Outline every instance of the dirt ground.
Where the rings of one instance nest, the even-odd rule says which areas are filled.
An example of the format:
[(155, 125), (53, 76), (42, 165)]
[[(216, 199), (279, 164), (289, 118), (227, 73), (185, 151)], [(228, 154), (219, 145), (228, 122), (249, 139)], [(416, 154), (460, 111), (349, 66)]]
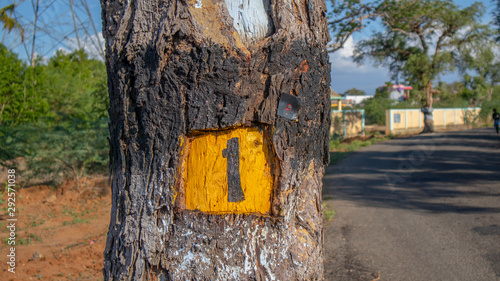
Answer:
[(9, 266), (7, 264), (11, 246), (7, 245), (10, 232), (7, 227), (9, 218), (7, 204), (7, 193), (2, 190), (0, 204), (0, 234), (1, 244), (0, 248), (1, 256), (0, 280), (102, 280), (103, 256), (108, 228), (111, 205), (111, 195), (107, 186), (107, 178), (83, 179), (76, 188), (74, 183), (66, 183), (57, 189), (47, 186), (34, 186), (18, 190), (16, 197), (16, 236), (15, 255), (16, 261), (15, 274), (8, 271)]

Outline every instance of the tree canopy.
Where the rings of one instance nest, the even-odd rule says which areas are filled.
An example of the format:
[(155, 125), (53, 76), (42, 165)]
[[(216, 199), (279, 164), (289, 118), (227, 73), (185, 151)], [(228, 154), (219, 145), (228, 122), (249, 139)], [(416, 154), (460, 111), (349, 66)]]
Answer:
[[(13, 3), (2, 8), (0, 8), (0, 20), (3, 24), (3, 29), (9, 32), (10, 32), (14, 29), (18, 31), (21, 35), (22, 41), (24, 41), (24, 30), (20, 24), (12, 17), (8, 14), (11, 13), (11, 15), (14, 9), (15, 9), (15, 5)], [(3, 37), (2, 39), (2, 44), (3, 42)]]
[(109, 101), (107, 97), (107, 80), (104, 62), (89, 59), (87, 54), (82, 50), (71, 52), (58, 51), (54, 56), (47, 60), (38, 59), (34, 67), (29, 66), (14, 53), (0, 43), (0, 165), (19, 168), (26, 177), (25, 181), (48, 179), (48, 184), (58, 185), (66, 177), (71, 177), (77, 182), (80, 177), (86, 173), (101, 172), (107, 167), (109, 150), (106, 139), (109, 134), (107, 129)]
[(496, 38), (497, 42), (500, 42), (500, 0), (497, 0), (497, 5), (496, 3), (497, 8), (496, 9), (496, 13), (494, 13), (494, 24), (495, 24), (497, 29), (497, 33)]
[(106, 71), (103, 62), (97, 60), (89, 59), (87, 54), (81, 50), (68, 53), (60, 50), (45, 64), (39, 60), (34, 67), (30, 67), (15, 54), (0, 43), (0, 125), (6, 123), (14, 125), (29, 122), (35, 122), (41, 118), (68, 119), (94, 120), (107, 116), (107, 110), (109, 103), (107, 96), (107, 84)]
[(461, 58), (459, 54), (467, 46), (488, 40), (491, 33), (488, 26), (480, 23), (480, 19), (485, 11), (484, 4), (477, 2), (462, 9), (458, 7), (450, 0), (403, 0), (399, 1), (385, 1), (383, 6), (378, 11), (381, 16), (384, 28), (384, 32), (377, 32), (370, 38), (362, 41), (356, 46), (354, 60), (359, 63), (370, 59), (377, 64), (388, 67), (390, 72), (394, 79), (406, 80), (416, 89), (426, 94), (425, 98), (432, 106), (432, 83), (439, 75), (454, 71)]
[(331, 32), (333, 35), (333, 39), (328, 48), (329, 52), (334, 52), (343, 47), (348, 38), (353, 34), (360, 31), (368, 25), (372, 21), (377, 19), (388, 4), (388, 0), (378, 0), (365, 3), (364, 1), (356, 0), (330, 0), (332, 9), (328, 14), (329, 21), (328, 21)]
[(484, 100), (491, 100), (494, 85), (500, 83), (500, 60), (497, 59), (493, 50), (493, 41), (488, 44), (484, 43), (471, 45), (471, 49), (462, 51), (461, 54), (461, 70), (465, 87), (463, 93), (463, 97), (469, 101), (471, 105), (475, 106), (479, 104)]
[(362, 90), (356, 88), (352, 88), (350, 89), (345, 91), (344, 94), (345, 95), (353, 95), (362, 96), (366, 95), (366, 92)]

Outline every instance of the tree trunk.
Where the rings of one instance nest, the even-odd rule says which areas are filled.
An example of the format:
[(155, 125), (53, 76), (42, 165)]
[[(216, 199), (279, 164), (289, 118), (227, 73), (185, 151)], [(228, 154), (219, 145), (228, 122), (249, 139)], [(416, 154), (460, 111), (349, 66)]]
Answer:
[[(433, 100), (433, 92), (432, 83), (433, 82), (429, 81), (425, 89), (426, 97), (426, 106), (430, 108), (432, 110)], [(434, 120), (425, 118), (424, 125), (424, 129), (421, 133), (430, 133), (434, 132)], [(429, 114), (433, 115), (432, 111)]]
[(329, 40), (325, 2), (321, 0), (263, 0), (256, 1), (213, 0), (101, 0), (110, 101), (110, 151), (113, 200), (110, 226), (105, 253), (104, 270), (105, 280), (323, 280), (323, 247), (321, 190), (324, 167), (329, 161), (328, 151), (330, 66), (325, 46)]

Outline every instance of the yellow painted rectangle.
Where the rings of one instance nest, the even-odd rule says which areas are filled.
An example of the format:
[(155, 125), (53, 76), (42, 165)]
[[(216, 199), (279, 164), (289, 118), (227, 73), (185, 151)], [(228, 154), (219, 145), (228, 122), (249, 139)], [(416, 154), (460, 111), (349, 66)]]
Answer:
[[(265, 139), (263, 134), (258, 128), (238, 128), (232, 130), (207, 132), (190, 139), (183, 152), (186, 156), (182, 175), (186, 209), (212, 213), (257, 213), (265, 214), (270, 211), (274, 182), (271, 164), (273, 160), (271, 147), (269, 141)], [(227, 159), (223, 157), (223, 150), (227, 148), (228, 140), (238, 137), (239, 145), (239, 171), (241, 186), (245, 199), (239, 202), (228, 202), (228, 175)]]

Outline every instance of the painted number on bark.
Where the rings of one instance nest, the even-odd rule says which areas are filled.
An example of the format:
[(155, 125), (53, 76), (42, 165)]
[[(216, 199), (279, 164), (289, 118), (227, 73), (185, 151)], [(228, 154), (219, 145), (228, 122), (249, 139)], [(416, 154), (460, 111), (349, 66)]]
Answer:
[(257, 128), (239, 128), (235, 130), (210, 132), (194, 137), (184, 149), (187, 156), (184, 164), (183, 179), (185, 194), (185, 205), (187, 209), (213, 213), (253, 213), (258, 212), (265, 214), (270, 210), (274, 176), (271, 171), (270, 159), (271, 155), (269, 145), (265, 140), (262, 133)]
[(227, 148), (222, 151), (223, 157), (227, 159), (227, 166), (228, 198), (228, 202), (240, 202), (245, 200), (244, 194), (241, 188), (241, 180), (239, 170), (239, 138), (235, 137), (237, 138), (232, 138), (227, 141)]

